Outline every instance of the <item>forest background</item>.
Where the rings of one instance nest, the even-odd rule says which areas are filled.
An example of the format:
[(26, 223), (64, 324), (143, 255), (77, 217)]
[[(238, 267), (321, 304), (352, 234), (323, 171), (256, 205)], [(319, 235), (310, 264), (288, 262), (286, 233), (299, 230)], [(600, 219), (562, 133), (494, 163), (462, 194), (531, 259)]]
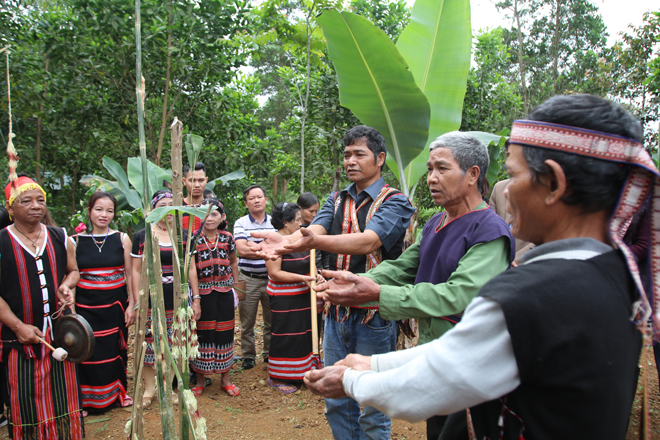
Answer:
[[(343, 134), (360, 121), (340, 104), (336, 73), (329, 58), (323, 34), (314, 18), (325, 8), (334, 7), (365, 16), (395, 41), (409, 21), (411, 10), (406, 0), (292, 1), (205, 0), (200, 2), (146, 0), (142, 1), (143, 73), (146, 87), (145, 122), (149, 159), (163, 168), (170, 168), (169, 127), (174, 116), (183, 122), (185, 131), (205, 138), (201, 157), (210, 180), (235, 171), (244, 170), (245, 178), (217, 185), (214, 191), (225, 203), (230, 223), (246, 212), (241, 195), (245, 187), (256, 182), (266, 188), (271, 206), (278, 201), (294, 201), (302, 190), (314, 192), (323, 202), (329, 193), (350, 184), (343, 171)], [(70, 227), (74, 214), (81, 212), (88, 187), (80, 183), (81, 176), (96, 175), (114, 180), (102, 164), (105, 155), (126, 168), (129, 157), (138, 157), (135, 76), (134, 4), (118, 0), (10, 0), (0, 3), (0, 48), (12, 45), (9, 66), (14, 143), (21, 159), (18, 171), (35, 177), (49, 194), (49, 208), (57, 224)], [(590, 93), (619, 101), (642, 121), (645, 131), (645, 146), (657, 159), (660, 104), (660, 10), (645, 14), (642, 24), (614, 37), (614, 45), (606, 45), (608, 32), (596, 5), (588, 0), (505, 0), (496, 6), (506, 13), (510, 26), (473, 31), (473, 56), (462, 114), (461, 130), (506, 133), (512, 122), (552, 95), (566, 93)], [(7, 81), (3, 59), (0, 80), (0, 141), (6, 146), (8, 130)], [(413, 203), (428, 215), (435, 208), (424, 183), (414, 194)], [(396, 176), (386, 169), (386, 181), (398, 187)], [(0, 169), (7, 169), (4, 157)]]

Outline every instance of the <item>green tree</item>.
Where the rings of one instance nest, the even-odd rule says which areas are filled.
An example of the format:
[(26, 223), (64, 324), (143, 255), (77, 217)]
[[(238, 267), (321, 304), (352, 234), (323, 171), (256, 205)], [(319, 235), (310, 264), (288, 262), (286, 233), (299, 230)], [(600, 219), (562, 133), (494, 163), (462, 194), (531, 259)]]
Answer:
[[(272, 200), (295, 199), (295, 194), (287, 193), (287, 186), (293, 188), (300, 187), (302, 175), (299, 171), (297, 175), (291, 167), (300, 170), (304, 158), (304, 188), (321, 196), (345, 184), (341, 159), (343, 134), (351, 127), (360, 123), (349, 110), (340, 105), (338, 87), (334, 67), (328, 59), (323, 36), (312, 33), (310, 41), (310, 58), (307, 57), (307, 28), (304, 2), (290, 2), (272, 1), (263, 3), (255, 12), (260, 16), (259, 34), (254, 37), (259, 46), (253, 55), (252, 65), (261, 85), (261, 94), (267, 98), (257, 113), (260, 125), (260, 137), (253, 142), (254, 149), (259, 151), (261, 142), (266, 141), (275, 159), (250, 170), (252, 178), (270, 188)], [(389, 2), (359, 1), (352, 4), (360, 4), (361, 13), (377, 21), (376, 25), (389, 29), (395, 38), (401, 30), (401, 23), (407, 23), (410, 11), (403, 2)], [(303, 110), (305, 123), (304, 138), (304, 152), (299, 148), (302, 144)], [(308, 98), (307, 107), (303, 105), (306, 94)], [(307, 59), (311, 60), (308, 74)], [(309, 95), (306, 89), (309, 84)], [(389, 15), (382, 12), (389, 11)]]
[[(50, 205), (58, 223), (66, 224), (65, 218), (78, 207), (77, 200), (84, 196), (85, 189), (78, 184), (79, 177), (85, 174), (104, 174), (101, 157), (108, 155), (125, 164), (126, 159), (137, 154), (137, 128), (135, 114), (135, 59), (133, 9), (129, 3), (115, 1), (77, 0), (69, 3), (36, 4), (27, 8), (16, 2), (4, 3), (0, 8), (0, 40), (12, 42), (11, 69), (16, 146), (21, 157), (19, 171), (35, 175), (51, 194)], [(145, 120), (148, 150), (151, 158), (167, 168), (170, 154), (163, 154), (163, 147), (169, 144), (168, 129), (174, 115), (183, 121), (187, 129), (206, 138), (207, 151), (215, 153), (201, 156), (212, 165), (207, 168), (212, 178), (234, 171), (235, 162), (226, 159), (243, 149), (255, 133), (258, 84), (248, 78), (237, 77), (238, 68), (245, 64), (252, 44), (245, 34), (255, 16), (250, 14), (247, 0), (212, 0), (193, 4), (188, 2), (151, 0), (143, 3), (144, 73), (147, 96), (145, 102)], [(6, 133), (6, 112), (0, 116), (0, 133)], [(0, 80), (0, 87), (6, 90), (4, 74)], [(6, 97), (3, 92), (1, 104), (6, 110)]]
[(467, 89), (462, 113), (461, 131), (481, 131), (495, 133), (510, 127), (513, 120), (523, 116), (523, 105), (518, 86), (508, 81), (506, 74), (508, 70), (512, 50), (505, 44), (502, 27), (483, 32), (475, 37), (473, 56), (476, 67), (471, 68), (467, 83)]
[(516, 78), (520, 87), (525, 113), (551, 96), (572, 91), (587, 91), (585, 82), (586, 72), (596, 68), (598, 58), (604, 54), (607, 34), (605, 26), (596, 6), (588, 0), (507, 0), (497, 4), (498, 8), (506, 10), (513, 24), (505, 39), (511, 46), (512, 79)]
[(645, 147), (651, 152), (657, 151), (658, 143), (658, 129), (657, 122), (660, 118), (660, 77), (658, 69), (660, 65), (660, 49), (657, 45), (660, 41), (660, 12), (644, 13), (644, 22), (638, 27), (630, 26), (629, 32), (622, 32), (606, 57), (600, 58), (598, 68), (589, 72), (589, 80), (593, 82), (595, 86), (626, 106), (643, 124), (645, 139)]

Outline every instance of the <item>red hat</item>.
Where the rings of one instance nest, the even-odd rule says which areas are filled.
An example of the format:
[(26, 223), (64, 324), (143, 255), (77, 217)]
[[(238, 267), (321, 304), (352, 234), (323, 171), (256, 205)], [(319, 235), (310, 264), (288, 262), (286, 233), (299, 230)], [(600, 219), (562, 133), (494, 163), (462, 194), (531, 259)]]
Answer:
[(14, 201), (18, 196), (24, 192), (36, 189), (40, 190), (46, 198), (46, 194), (42, 187), (33, 180), (28, 177), (22, 176), (11, 182), (6, 186), (5, 191), (5, 195), (8, 202), (9, 206), (12, 206)]

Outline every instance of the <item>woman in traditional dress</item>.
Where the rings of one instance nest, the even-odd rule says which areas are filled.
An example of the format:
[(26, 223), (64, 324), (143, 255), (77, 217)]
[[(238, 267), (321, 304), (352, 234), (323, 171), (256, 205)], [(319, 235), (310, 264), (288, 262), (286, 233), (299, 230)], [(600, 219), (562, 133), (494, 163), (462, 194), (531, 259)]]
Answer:
[(195, 265), (197, 272), (199, 295), (193, 297), (192, 307), (197, 321), (198, 349), (200, 354), (192, 362), (192, 369), (197, 375), (197, 385), (191, 389), (196, 396), (202, 395), (205, 385), (205, 376), (213, 374), (221, 374), (221, 388), (231, 396), (237, 396), (241, 390), (229, 381), (229, 372), (233, 363), (235, 301), (232, 286), (238, 279), (238, 259), (236, 255), (236, 247), (232, 234), (226, 231), (227, 222), (222, 203), (216, 198), (203, 200), (202, 206), (211, 205), (218, 207), (206, 218), (201, 233), (194, 243)]
[[(310, 283), (316, 278), (310, 276), (310, 252), (296, 252), (284, 255), (280, 259), (266, 262), (269, 279), (267, 287), (272, 312), (270, 353), (268, 366), (269, 372), (269, 384), (282, 393), (287, 394), (295, 392), (298, 388), (291, 382), (302, 382), (304, 373), (311, 369), (313, 358), (312, 349)], [(281, 235), (289, 235), (298, 230), (301, 224), (301, 210), (297, 204), (282, 202), (276, 206), (271, 215), (271, 223)]]
[[(172, 215), (168, 214), (151, 227), (151, 232), (158, 238), (162, 271), (162, 282), (168, 342), (171, 349), (172, 343), (172, 326), (175, 307), (173, 283), (173, 247), (167, 227), (171, 225)], [(151, 308), (153, 307), (149, 298), (149, 306), (146, 325), (147, 329), (145, 339), (147, 343), (143, 371), (143, 378), (145, 386), (143, 397), (143, 406), (148, 407), (151, 403), (155, 393), (155, 358), (153, 346), (154, 337), (151, 332), (152, 318)], [(131, 257), (133, 257), (131, 282), (133, 291), (136, 297), (139, 290), (146, 233), (144, 229), (134, 235)], [(152, 209), (173, 205), (172, 193), (168, 190), (160, 190), (153, 195), (151, 202)], [(192, 269), (189, 274), (190, 286), (194, 295), (198, 295), (197, 286), (196, 272)], [(172, 397), (173, 403), (178, 403), (178, 396), (173, 390)]]
[(88, 203), (88, 210), (92, 233), (74, 236), (80, 279), (76, 291), (76, 309), (90, 324), (94, 332), (95, 340), (95, 350), (90, 358), (80, 364), (79, 375), (84, 408), (93, 411), (102, 412), (117, 404), (122, 407), (132, 405), (132, 400), (127, 394), (127, 382), (126, 378), (128, 327), (135, 322), (135, 300), (128, 290), (130, 284), (126, 280), (130, 273), (131, 261), (130, 255), (131, 242), (128, 236), (110, 228), (116, 209), (116, 198), (106, 191), (98, 191), (91, 196)]

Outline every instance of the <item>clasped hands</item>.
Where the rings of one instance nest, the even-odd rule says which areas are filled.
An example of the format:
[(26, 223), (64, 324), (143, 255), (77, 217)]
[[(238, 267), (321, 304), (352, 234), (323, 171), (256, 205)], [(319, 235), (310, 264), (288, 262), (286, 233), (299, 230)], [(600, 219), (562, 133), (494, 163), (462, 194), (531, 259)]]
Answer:
[(332, 366), (317, 370), (312, 370), (305, 373), (304, 380), (305, 385), (315, 394), (328, 398), (342, 398), (347, 396), (344, 390), (342, 381), (345, 371), (350, 368), (359, 371), (366, 371), (371, 370), (371, 357), (357, 354), (350, 354), (344, 359), (339, 361)]

